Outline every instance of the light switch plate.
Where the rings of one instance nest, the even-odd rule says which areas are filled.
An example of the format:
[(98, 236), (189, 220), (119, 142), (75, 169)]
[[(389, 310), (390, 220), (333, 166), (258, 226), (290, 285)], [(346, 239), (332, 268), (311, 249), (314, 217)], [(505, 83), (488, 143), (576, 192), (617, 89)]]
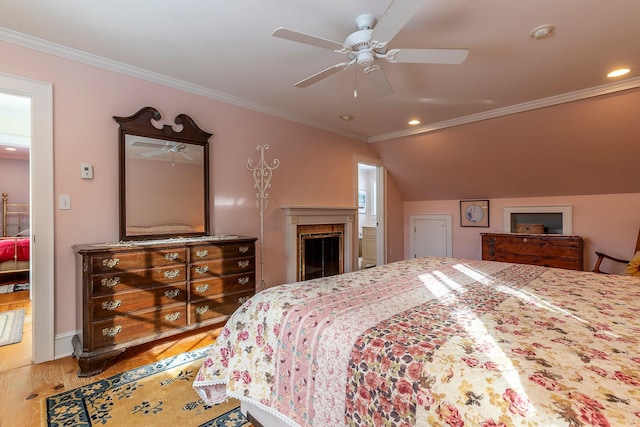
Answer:
[(66, 194), (62, 194), (60, 195), (59, 196), (59, 202), (58, 209), (61, 210), (71, 210), (70, 195)]

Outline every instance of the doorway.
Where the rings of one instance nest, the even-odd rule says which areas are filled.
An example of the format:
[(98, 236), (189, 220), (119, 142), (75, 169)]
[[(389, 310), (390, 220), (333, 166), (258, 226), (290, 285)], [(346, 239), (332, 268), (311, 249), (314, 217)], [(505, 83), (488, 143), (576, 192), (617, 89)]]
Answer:
[(53, 173), (53, 107), (52, 84), (0, 73), (0, 92), (30, 98), (31, 143), (29, 157), (29, 184), (30, 228), (31, 235), (29, 275), (31, 312), (31, 338), (32, 348), (29, 362), (40, 363), (54, 359), (54, 232)]
[(358, 211), (358, 270), (386, 264), (386, 254), (385, 211), (386, 207), (385, 184), (385, 169), (378, 159), (357, 159), (357, 191), (356, 196)]

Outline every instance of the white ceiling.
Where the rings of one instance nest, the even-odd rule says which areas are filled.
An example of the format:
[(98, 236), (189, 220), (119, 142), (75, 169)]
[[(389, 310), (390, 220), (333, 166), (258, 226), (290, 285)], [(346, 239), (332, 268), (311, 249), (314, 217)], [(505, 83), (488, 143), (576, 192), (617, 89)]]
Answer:
[[(3, 0), (0, 17), (0, 38), (114, 69), (240, 105), (372, 142), (572, 99), (640, 85), (640, 1), (636, 0), (482, 0), (413, 0), (423, 5), (389, 44), (389, 48), (467, 48), (471, 53), (462, 65), (400, 64), (377, 62), (385, 71), (394, 93), (376, 98), (360, 67), (346, 69), (307, 88), (295, 88), (294, 83), (344, 60), (343, 54), (271, 36), (276, 27), (284, 27), (342, 43), (347, 35), (356, 30), (355, 18), (365, 12), (380, 19), (393, 0), (193, 0), (178, 3), (174, 0), (117, 0), (103, 1), (69, 0)], [(531, 29), (546, 24), (555, 25), (555, 32), (539, 41), (530, 36)], [(607, 79), (606, 73), (621, 65), (632, 69), (631, 74), (616, 80)], [(422, 123), (411, 129), (406, 122), (415, 117)], [(340, 115), (353, 115), (353, 121), (340, 120)], [(354, 98), (354, 79), (359, 97)]]

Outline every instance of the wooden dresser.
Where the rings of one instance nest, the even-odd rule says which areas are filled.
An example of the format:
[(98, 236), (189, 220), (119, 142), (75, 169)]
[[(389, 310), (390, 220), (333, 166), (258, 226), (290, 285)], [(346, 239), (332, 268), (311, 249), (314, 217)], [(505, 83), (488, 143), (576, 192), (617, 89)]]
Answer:
[(194, 329), (223, 322), (243, 303), (255, 293), (255, 237), (211, 237), (124, 242), (113, 244), (91, 244), (73, 246), (77, 256), (77, 327), (80, 333), (72, 338), (74, 354), (78, 360), (79, 376), (90, 376), (101, 372), (108, 361), (130, 347)]
[(482, 259), (486, 260), (528, 264), (574, 270), (583, 270), (583, 259), (584, 243), (582, 238), (578, 236), (555, 235), (547, 234), (513, 234), (481, 233), (482, 239)]

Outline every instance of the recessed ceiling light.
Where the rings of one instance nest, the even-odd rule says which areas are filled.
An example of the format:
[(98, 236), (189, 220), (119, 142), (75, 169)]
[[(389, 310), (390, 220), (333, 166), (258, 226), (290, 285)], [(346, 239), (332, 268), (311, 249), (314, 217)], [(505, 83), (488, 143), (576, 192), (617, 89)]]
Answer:
[(628, 74), (630, 71), (630, 69), (628, 68), (621, 68), (610, 72), (606, 76), (610, 78), (617, 77)]
[(416, 125), (420, 124), (421, 123), (420, 120), (416, 119), (413, 119), (409, 121), (408, 124), (413, 126)]
[(338, 117), (341, 117), (339, 118), (345, 121), (349, 121), (353, 120), (354, 117), (351, 115), (342, 115)]
[(530, 31), (529, 35), (535, 39), (536, 40), (540, 40), (548, 38), (555, 29), (555, 26), (549, 24), (545, 24), (537, 27)]

